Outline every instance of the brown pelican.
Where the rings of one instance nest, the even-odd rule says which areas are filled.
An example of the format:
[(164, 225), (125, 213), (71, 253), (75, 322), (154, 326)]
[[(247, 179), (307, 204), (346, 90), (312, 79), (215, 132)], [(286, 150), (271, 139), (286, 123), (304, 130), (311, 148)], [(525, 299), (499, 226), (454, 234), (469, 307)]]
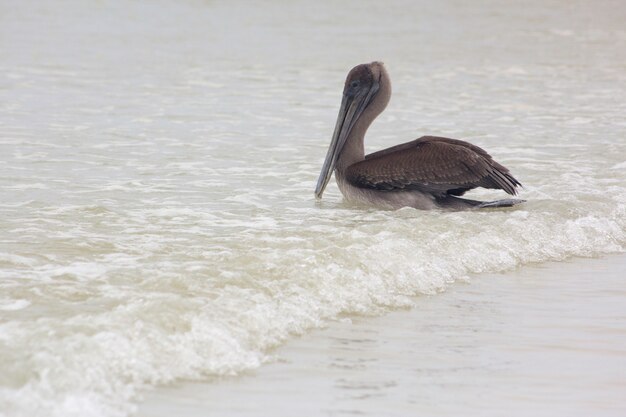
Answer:
[(343, 97), (331, 143), (318, 180), (315, 195), (320, 199), (333, 171), (339, 188), (346, 200), (371, 206), (394, 209), (407, 206), (422, 209), (457, 209), (495, 207), (509, 207), (525, 200), (509, 199), (487, 202), (458, 198), (467, 191), (479, 187), (503, 190), (512, 195), (517, 194), (516, 187), (522, 185), (510, 174), (508, 169), (495, 161), (486, 151), (465, 141), (440, 137), (427, 136), (367, 155), (364, 154), (364, 136), (371, 123), (387, 106), (391, 93), (390, 79), (384, 66), (380, 61), (355, 66), (348, 74), (343, 91)]

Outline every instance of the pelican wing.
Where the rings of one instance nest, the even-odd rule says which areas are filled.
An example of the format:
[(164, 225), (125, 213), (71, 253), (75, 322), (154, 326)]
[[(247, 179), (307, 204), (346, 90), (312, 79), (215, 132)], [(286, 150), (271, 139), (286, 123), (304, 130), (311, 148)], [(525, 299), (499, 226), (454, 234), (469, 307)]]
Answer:
[(385, 191), (404, 190), (418, 190), (438, 196), (453, 195), (461, 195), (468, 190), (478, 187), (501, 189), (512, 195), (517, 194), (516, 187), (521, 185), (509, 172), (506, 168), (498, 163), (484, 150), (464, 141), (438, 137), (426, 136), (416, 140), (389, 148), (366, 156), (364, 160), (348, 167), (346, 174), (347, 180), (356, 187)]

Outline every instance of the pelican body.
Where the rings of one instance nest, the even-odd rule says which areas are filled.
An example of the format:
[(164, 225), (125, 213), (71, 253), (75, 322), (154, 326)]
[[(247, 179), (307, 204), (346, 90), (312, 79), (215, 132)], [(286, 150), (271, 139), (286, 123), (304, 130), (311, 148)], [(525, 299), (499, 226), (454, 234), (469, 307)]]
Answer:
[(510, 174), (508, 169), (495, 161), (486, 151), (465, 141), (440, 137), (427, 136), (367, 155), (364, 152), (364, 136), (371, 123), (387, 107), (391, 94), (391, 85), (389, 76), (383, 64), (378, 62), (355, 66), (348, 74), (343, 91), (343, 96), (333, 136), (316, 186), (315, 195), (319, 200), (334, 171), (339, 189), (347, 200), (359, 204), (389, 209), (412, 207), (419, 209), (448, 209), (459, 210), (472, 208), (507, 207), (523, 202), (523, 200), (509, 199), (485, 202), (460, 198), (466, 191), (479, 187), (501, 189), (512, 195), (517, 195), (516, 187), (522, 185)]

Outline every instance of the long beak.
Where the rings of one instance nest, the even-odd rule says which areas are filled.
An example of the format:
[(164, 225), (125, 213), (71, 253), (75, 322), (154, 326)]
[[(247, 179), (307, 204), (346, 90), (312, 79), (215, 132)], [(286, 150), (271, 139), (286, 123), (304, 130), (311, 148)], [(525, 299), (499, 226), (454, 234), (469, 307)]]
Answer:
[(321, 199), (324, 190), (330, 180), (337, 161), (342, 150), (355, 124), (378, 90), (379, 86), (376, 83), (367, 93), (360, 96), (350, 97), (344, 95), (340, 108), (330, 146), (319, 176), (315, 192), (315, 198)]

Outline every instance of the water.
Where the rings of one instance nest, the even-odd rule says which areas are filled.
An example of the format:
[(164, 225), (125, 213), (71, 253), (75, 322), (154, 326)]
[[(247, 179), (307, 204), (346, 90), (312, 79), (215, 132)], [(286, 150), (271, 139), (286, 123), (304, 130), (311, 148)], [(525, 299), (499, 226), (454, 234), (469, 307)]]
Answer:
[(219, 382), (177, 383), (148, 392), (137, 413), (139, 417), (199, 416), (210, 415), (234, 417), (265, 416), (292, 416), (295, 410), (306, 416), (429, 416), (538, 417), (602, 415), (620, 417), (625, 414), (626, 353), (623, 349), (626, 317), (623, 286), (626, 257), (619, 255), (592, 259), (578, 259), (527, 266), (516, 271), (475, 276), (467, 284), (459, 283), (436, 295), (418, 297), (414, 309), (394, 311), (379, 317), (353, 317), (333, 323), (323, 329), (310, 332), (272, 351), (277, 360), (237, 377), (219, 378)]
[[(42, 3), (28, 1), (0, 4), (0, 403), (6, 416), (122, 416), (132, 412), (139, 391), (174, 381), (235, 374), (261, 366), (270, 348), (337, 318), (353, 314), (373, 315), (413, 303), (416, 295), (438, 293), (471, 273), (508, 271), (525, 264), (581, 256), (593, 257), (626, 250), (626, 31), (626, 8), (619, 2), (573, 3), (562, 1), (511, 4), (507, 2), (364, 2), (341, 6), (332, 2), (259, 2), (250, 5), (202, 1), (109, 3), (69, 1)], [(395, 88), (389, 108), (371, 128), (365, 143), (369, 152), (426, 134), (468, 139), (487, 150), (526, 186), (521, 195), (530, 202), (514, 210), (455, 213), (363, 210), (344, 203), (332, 182), (321, 203), (314, 202), (313, 190), (332, 132), (345, 74), (355, 63), (384, 60)], [(477, 192), (475, 198), (499, 198), (498, 192)]]

